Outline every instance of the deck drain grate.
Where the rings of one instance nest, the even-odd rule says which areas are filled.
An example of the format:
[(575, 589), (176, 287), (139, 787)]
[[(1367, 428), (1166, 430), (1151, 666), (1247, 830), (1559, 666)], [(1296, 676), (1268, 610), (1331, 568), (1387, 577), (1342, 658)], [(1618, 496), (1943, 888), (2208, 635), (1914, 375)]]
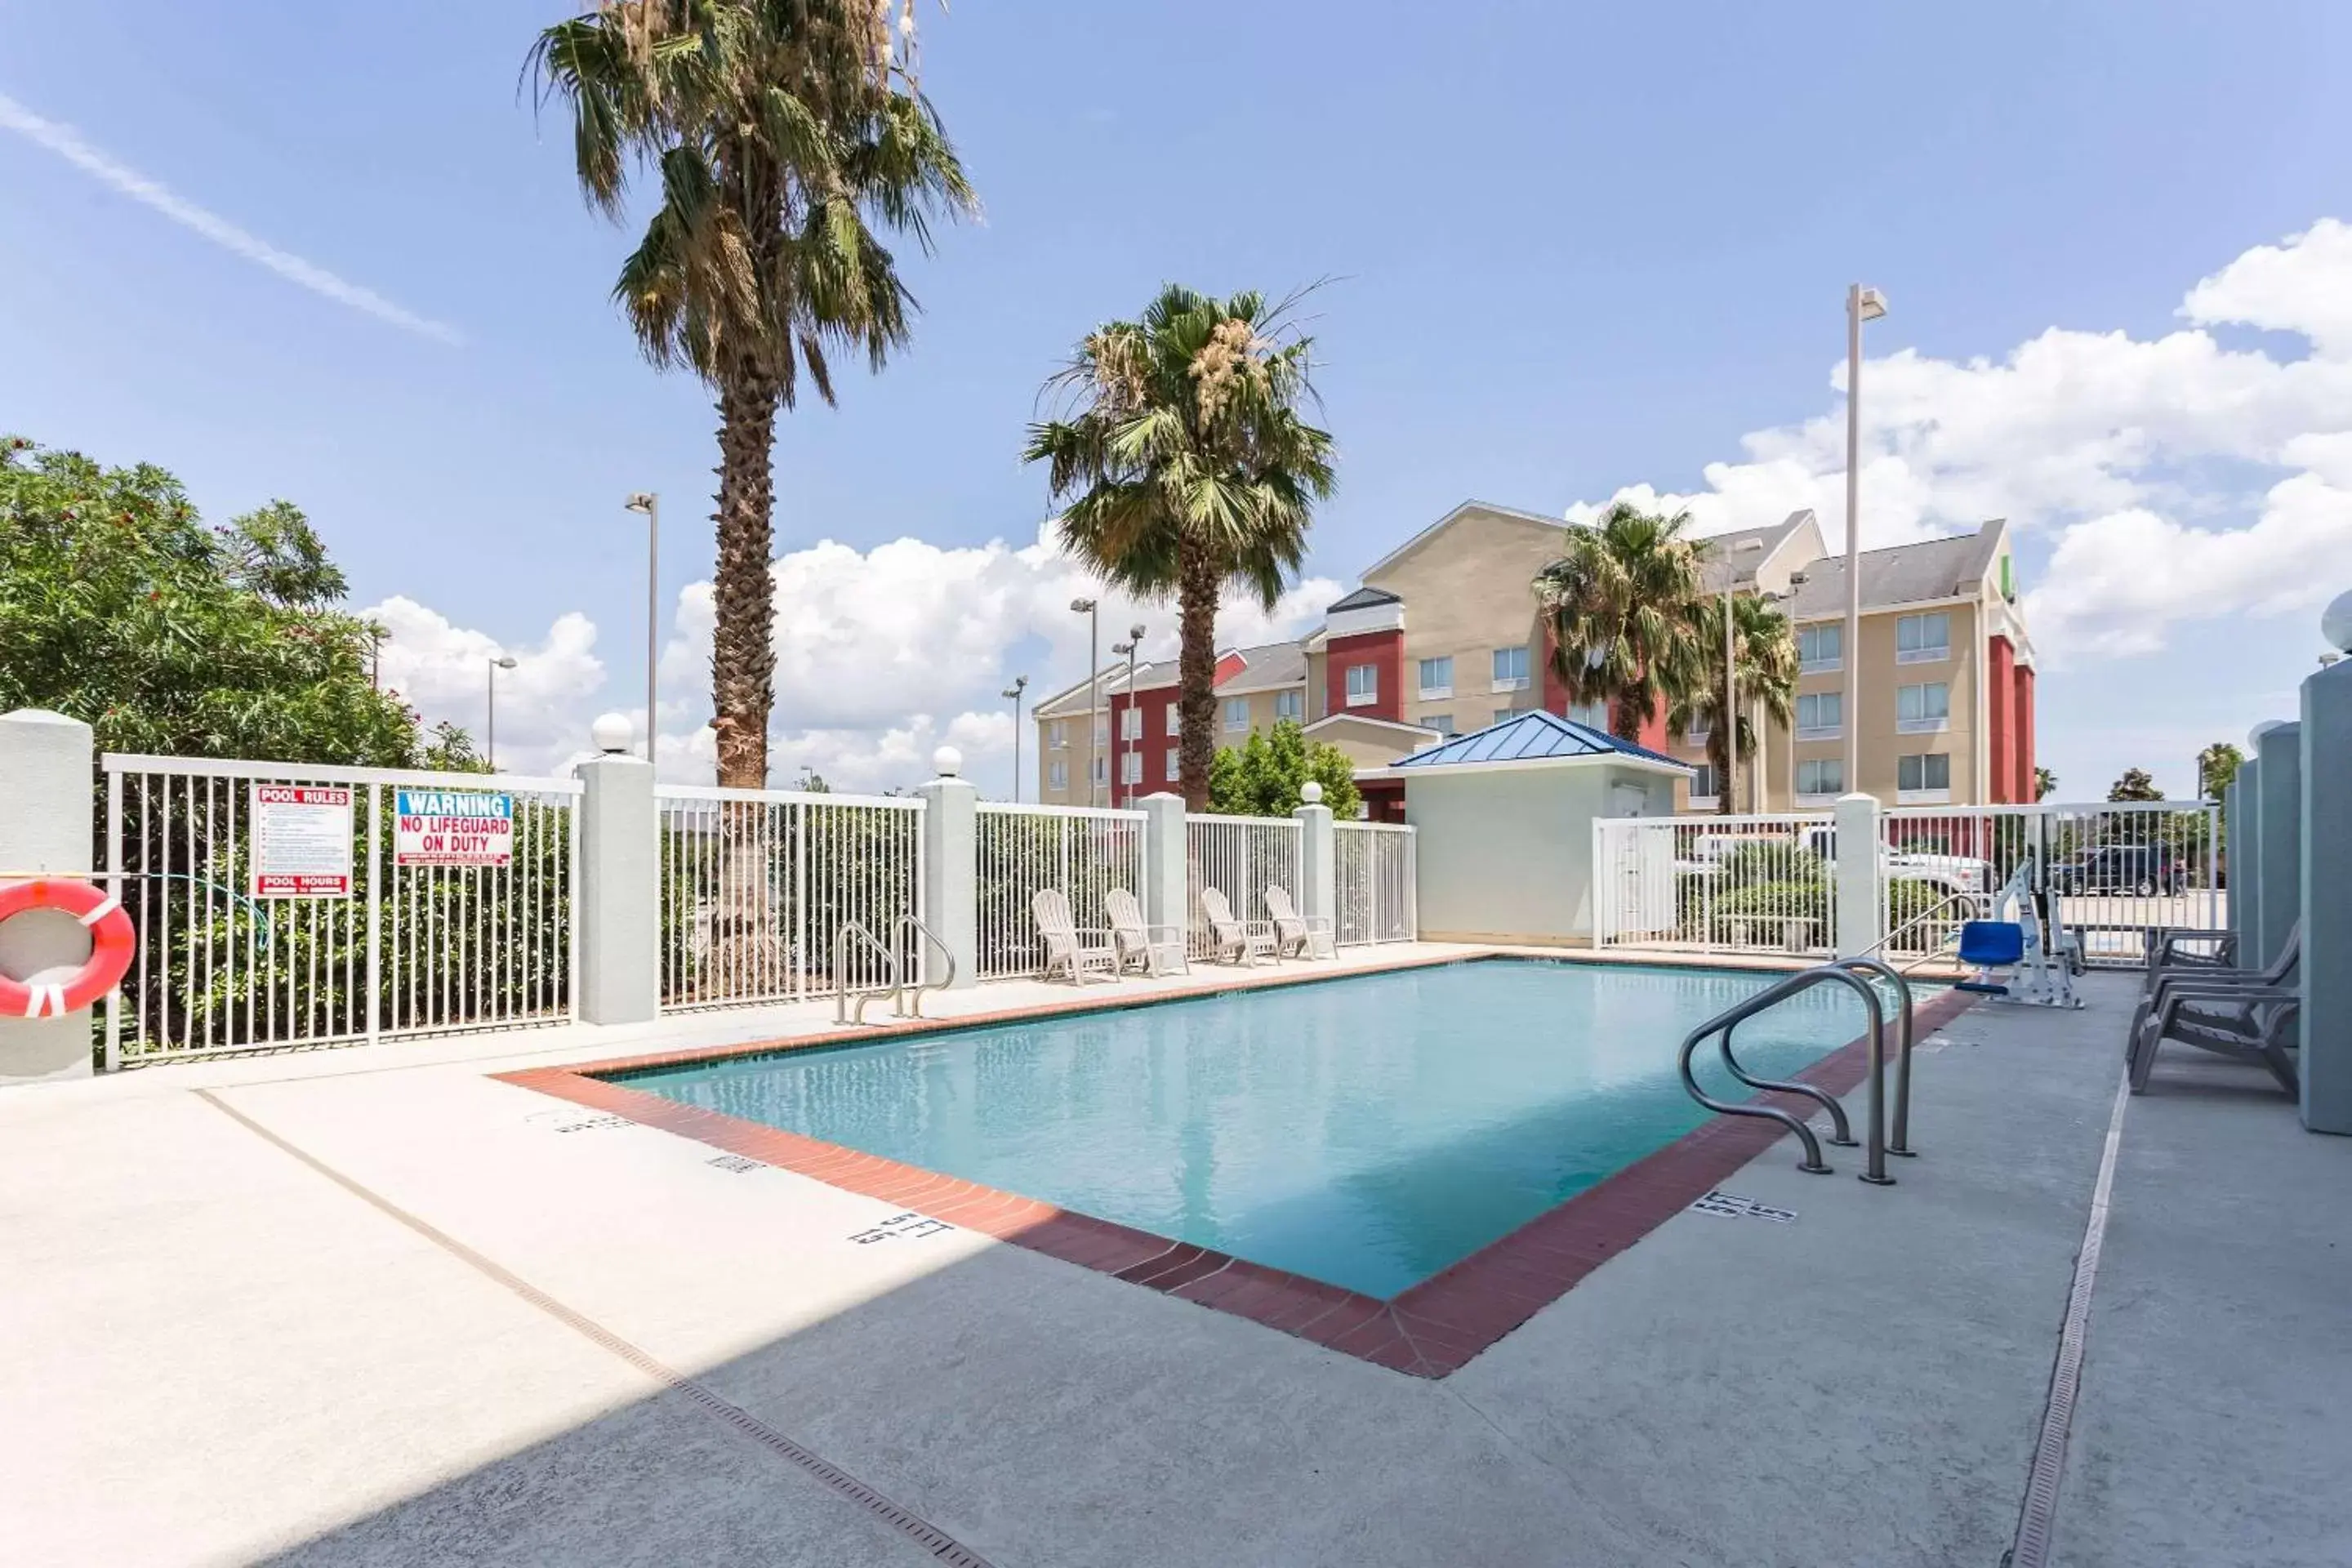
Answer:
[(1752, 1199), (1714, 1189), (1689, 1205), (1691, 1211), (1726, 1217), (1749, 1218), (1784, 1224), (1793, 1222), (1797, 1216), (1796, 1211), (1766, 1205)]

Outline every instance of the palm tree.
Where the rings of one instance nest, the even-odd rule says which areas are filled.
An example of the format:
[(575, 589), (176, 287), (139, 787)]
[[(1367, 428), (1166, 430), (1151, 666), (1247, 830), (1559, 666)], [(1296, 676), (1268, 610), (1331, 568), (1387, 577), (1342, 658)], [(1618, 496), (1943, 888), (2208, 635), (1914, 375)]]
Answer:
[(1710, 596), (1694, 604), (1690, 626), (1693, 647), (1691, 685), (1669, 703), (1668, 726), (1678, 732), (1704, 725), (1707, 731), (1706, 752), (1717, 777), (1717, 813), (1729, 816), (1737, 810), (1730, 786), (1732, 752), (1744, 760), (1755, 755), (1758, 737), (1751, 715), (1759, 710), (1766, 720), (1785, 729), (1791, 728), (1801, 660), (1789, 618), (1767, 601), (1751, 595), (1732, 596), (1729, 603), (1735, 685), (1735, 720), (1731, 725), (1722, 721), (1726, 698), (1720, 655), (1725, 647), (1725, 599)]
[(1692, 620), (1700, 590), (1698, 556), (1687, 535), (1689, 513), (1647, 514), (1626, 502), (1612, 503), (1594, 528), (1570, 528), (1563, 557), (1539, 571), (1533, 586), (1549, 631), (1554, 668), (1574, 701), (1610, 703), (1612, 733), (1634, 742), (1643, 723), (1695, 684)]
[(1271, 307), (1255, 291), (1222, 300), (1170, 284), (1137, 320), (1108, 322), (1088, 334), (1045, 390), (1067, 397), (1066, 416), (1032, 425), (1024, 460), (1047, 462), (1050, 500), (1064, 508), (1057, 525), (1065, 548), (1109, 583), (1142, 598), (1177, 600), (1180, 629), (1179, 691), (1181, 787), (1192, 810), (1207, 808), (1213, 756), (1216, 608), (1229, 584), (1254, 594), (1269, 610), (1303, 561), (1313, 503), (1332, 494), (1331, 437), (1300, 417), (1299, 405), (1311, 397), (1309, 340), (1289, 327), (1287, 300)]
[[(938, 117), (917, 90), (892, 40), (892, 6), (869, 0), (600, 0), (590, 12), (545, 29), (530, 55), (545, 98), (560, 92), (572, 109), (576, 175), (590, 205), (618, 221), (635, 170), (657, 174), (661, 201), (614, 290), (645, 354), (657, 368), (688, 368), (715, 392), (720, 422), (712, 691), (720, 784), (763, 787), (772, 692), (772, 447), (777, 411), (793, 407), (803, 379), (831, 404), (833, 355), (860, 353), (875, 370), (907, 340), (915, 306), (876, 229), (909, 235), (928, 251), (931, 216), (973, 210), (973, 195)], [(902, 9), (897, 20), (911, 42), (911, 16)]]

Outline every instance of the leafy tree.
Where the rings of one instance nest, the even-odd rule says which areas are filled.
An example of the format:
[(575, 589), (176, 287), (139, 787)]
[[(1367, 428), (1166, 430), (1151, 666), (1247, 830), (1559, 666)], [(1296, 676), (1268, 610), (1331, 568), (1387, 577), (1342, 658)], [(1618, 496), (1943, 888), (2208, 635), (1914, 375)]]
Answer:
[(2048, 798), (2055, 790), (2059, 782), (2057, 774), (2046, 766), (2036, 766), (2035, 771), (2035, 798), (2037, 802)]
[(1663, 707), (1696, 689), (1693, 624), (1700, 592), (1698, 554), (1687, 537), (1688, 512), (1657, 516), (1622, 502), (1612, 504), (1595, 527), (1569, 529), (1564, 554), (1538, 573), (1532, 586), (1551, 637), (1553, 667), (1574, 701), (1610, 703), (1612, 730), (1620, 739), (1637, 742), (1642, 725)]
[(2156, 786), (2150, 774), (2144, 769), (2130, 766), (2109, 789), (2106, 799), (2111, 803), (2159, 801), (2165, 798), (2162, 791)]
[(369, 673), (372, 626), (338, 607), (346, 584), (301, 511), (279, 500), (219, 529), (205, 529), (175, 477), (152, 465), (109, 468), (80, 454), (0, 437), (0, 708), (45, 707), (89, 722), (103, 751), (384, 766), (430, 765), (472, 755), (469, 737), (446, 724), (426, 736), (397, 694), (374, 690)]
[(1307, 739), (1297, 721), (1282, 719), (1270, 732), (1254, 732), (1241, 749), (1220, 748), (1212, 766), (1209, 810), (1217, 815), (1286, 817), (1303, 803), (1303, 787), (1310, 779), (1323, 786), (1323, 803), (1342, 821), (1360, 816), (1361, 805), (1351, 760), (1336, 746)]
[(2215, 742), (2202, 749), (2197, 757), (2197, 767), (2204, 799), (2221, 801), (2245, 759), (2240, 748), (2229, 742)]
[[(720, 784), (764, 787), (772, 694), (772, 451), (776, 414), (793, 406), (803, 376), (827, 404), (834, 400), (832, 355), (854, 353), (877, 370), (908, 340), (915, 305), (877, 230), (908, 234), (929, 251), (930, 217), (975, 210), (973, 195), (939, 119), (913, 84), (909, 58), (893, 51), (893, 5), (870, 0), (605, 0), (541, 33), (529, 58), (547, 97), (562, 95), (572, 110), (576, 177), (591, 205), (617, 221), (625, 214), (631, 173), (656, 174), (661, 199), (636, 249), (625, 262), (614, 293), (646, 356), (658, 368), (688, 368), (716, 393), (720, 423), (712, 673)], [(897, 19), (911, 47), (912, 12), (902, 5)]]
[(1721, 722), (1725, 700), (1722, 653), (1725, 644), (1725, 601), (1710, 596), (1693, 605), (1689, 625), (1694, 648), (1687, 689), (1673, 697), (1668, 712), (1669, 729), (1680, 731), (1702, 726), (1707, 730), (1706, 753), (1718, 779), (1717, 812), (1727, 816), (1737, 811), (1729, 763), (1733, 739), (1741, 760), (1754, 756), (1759, 742), (1752, 713), (1759, 707), (1767, 718), (1786, 729), (1792, 725), (1801, 661), (1789, 617), (1755, 595), (1738, 595), (1730, 601), (1736, 725)]
[(1170, 284), (1137, 320), (1108, 322), (1090, 333), (1046, 388), (1070, 398), (1068, 416), (1032, 425), (1024, 460), (1048, 463), (1050, 499), (1064, 509), (1057, 527), (1067, 550), (1110, 583), (1148, 599), (1176, 598), (1179, 624), (1180, 786), (1192, 810), (1204, 810), (1211, 802), (1214, 722), (1215, 612), (1228, 585), (1239, 586), (1270, 609), (1303, 560), (1313, 505), (1334, 491), (1330, 436), (1302, 419), (1299, 407), (1311, 397), (1309, 339), (1290, 330), (1286, 306), (1247, 291), (1222, 300)]

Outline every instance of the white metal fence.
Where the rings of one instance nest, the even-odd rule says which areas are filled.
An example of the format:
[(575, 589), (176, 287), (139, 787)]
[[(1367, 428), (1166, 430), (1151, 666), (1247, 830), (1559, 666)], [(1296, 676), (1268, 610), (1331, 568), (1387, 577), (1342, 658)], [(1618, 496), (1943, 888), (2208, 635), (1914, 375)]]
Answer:
[[(137, 936), (131, 968), (104, 1010), (107, 1065), (562, 1020), (573, 1014), (572, 895), (577, 868), (572, 814), (581, 785), (571, 780), (111, 754), (102, 759), (106, 781), (102, 877), (131, 918)], [(425, 851), (402, 852), (395, 836), (401, 791), (506, 795), (509, 811), (505, 864), (435, 864)], [(298, 892), (256, 882), (256, 818), (291, 787), (301, 789), (312, 864), (343, 863), (341, 877), (321, 873)]]
[(1190, 815), (1186, 816), (1187, 903), (1192, 951), (1197, 955), (1210, 951), (1211, 937), (1199, 904), (1202, 889), (1213, 886), (1224, 894), (1235, 916), (1246, 920), (1265, 920), (1264, 892), (1268, 886), (1279, 886), (1297, 896), (1303, 825), (1296, 819)]
[(976, 821), (977, 975), (983, 980), (1034, 974), (1046, 957), (1034, 921), (1032, 900), (1037, 890), (1052, 888), (1065, 892), (1080, 927), (1104, 926), (1104, 894), (1117, 887), (1143, 898), (1145, 813), (1132, 811), (980, 803)]
[(1349, 822), (1335, 823), (1336, 942), (1339, 946), (1413, 941), (1417, 935), (1416, 843), (1414, 830), (1409, 826)]
[[(925, 974), (926, 945), (904, 921), (919, 915), (924, 802), (919, 798), (663, 785), (656, 790), (661, 837), (662, 1005), (670, 1009), (794, 1000), (829, 994), (836, 984), (835, 949), (845, 926), (856, 921), (894, 954), (903, 974)], [(842, 947), (842, 971), (853, 986), (883, 984), (888, 965), (873, 949), (854, 939)]]
[(1594, 824), (1594, 930), (1596, 945), (1823, 955), (1834, 942), (1833, 822), (1828, 814), (1807, 813), (1724, 816), (1601, 819)]

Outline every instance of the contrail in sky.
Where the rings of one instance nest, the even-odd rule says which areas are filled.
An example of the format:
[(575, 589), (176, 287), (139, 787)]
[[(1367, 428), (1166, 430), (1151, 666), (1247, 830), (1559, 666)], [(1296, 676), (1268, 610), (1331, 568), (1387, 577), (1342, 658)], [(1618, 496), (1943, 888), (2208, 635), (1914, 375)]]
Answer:
[(320, 295), (403, 329), (455, 346), (465, 341), (455, 328), (412, 312), (368, 289), (347, 280), (306, 259), (281, 249), (211, 212), (186, 200), (89, 144), (70, 126), (47, 119), (0, 92), (0, 127), (16, 132), (63, 159), (117, 191), (219, 246)]

